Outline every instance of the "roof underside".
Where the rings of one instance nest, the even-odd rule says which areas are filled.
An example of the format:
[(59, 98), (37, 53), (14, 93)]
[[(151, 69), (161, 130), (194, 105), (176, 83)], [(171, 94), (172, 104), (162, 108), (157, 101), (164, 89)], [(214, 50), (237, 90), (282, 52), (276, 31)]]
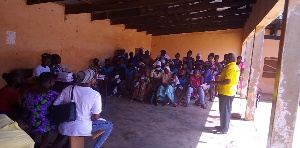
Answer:
[(112, 25), (124, 24), (126, 29), (137, 29), (137, 31), (144, 31), (155, 36), (162, 35), (176, 34), (196, 32), (212, 31), (221, 30), (243, 28), (246, 21), (252, 9), (251, 5), (257, 1), (255, 0), (63, 0), (27, 0), (28, 5), (50, 2), (56, 2), (65, 5), (65, 14), (91, 13), (91, 17), (92, 21), (110, 19)]

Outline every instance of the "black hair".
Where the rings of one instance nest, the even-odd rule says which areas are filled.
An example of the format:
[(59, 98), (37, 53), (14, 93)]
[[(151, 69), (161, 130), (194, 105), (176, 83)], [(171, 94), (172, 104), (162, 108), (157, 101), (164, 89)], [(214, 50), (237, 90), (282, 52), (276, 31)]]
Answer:
[(93, 61), (98, 60), (99, 62), (99, 59), (98, 58), (94, 58)]
[(159, 52), (163, 53), (166, 53), (166, 50), (162, 50)]
[(41, 73), (38, 79), (40, 83), (43, 83), (51, 80), (56, 79), (57, 76), (54, 74), (50, 72), (45, 72)]
[(30, 119), (32, 118), (30, 118), (32, 114), (32, 112), (26, 108), (18, 104), (14, 105), (14, 110), (12, 112), (10, 116), (12, 120), (17, 121), (22, 121), (27, 124), (29, 125), (30, 123)]
[(216, 55), (213, 53), (208, 54), (211, 55), (213, 57)]
[(8, 85), (10, 85), (16, 81), (16, 80), (19, 76), (19, 74), (17, 73), (3, 73), (2, 76), (3, 80), (4, 79)]
[(219, 59), (219, 55), (215, 55), (214, 57), (218, 57)]
[(241, 58), (242, 60), (242, 56), (238, 56), (237, 58)]
[(52, 55), (47, 53), (44, 53), (41, 55), (42, 59), (45, 59), (50, 58), (51, 60), (52, 56)]
[(210, 54), (209, 53), (208, 57), (214, 58), (214, 55)]
[(192, 50), (190, 50), (186, 53), (191, 53), (192, 55)]
[[(57, 54), (52, 54), (51, 57), (51, 62), (52, 64), (56, 64), (56, 60), (60, 59), (61, 57)], [(58, 63), (57, 62), (57, 64), (58, 64)]]

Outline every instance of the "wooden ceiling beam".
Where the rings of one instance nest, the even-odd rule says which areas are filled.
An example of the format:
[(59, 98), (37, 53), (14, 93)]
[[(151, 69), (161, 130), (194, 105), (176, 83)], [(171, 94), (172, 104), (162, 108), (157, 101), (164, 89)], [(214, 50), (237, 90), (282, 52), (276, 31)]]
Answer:
[(214, 31), (220, 30), (235, 29), (239, 28), (243, 28), (245, 26), (238, 24), (231, 24), (233, 25), (229, 24), (231, 25), (226, 25), (210, 27), (203, 27), (199, 26), (198, 28), (182, 28), (174, 30), (165, 30), (167, 29), (162, 30), (158, 30), (150, 32), (147, 32), (147, 34), (153, 34), (151, 35), (156, 36), (166, 35), (175, 34), (190, 33), (197, 32)]
[(54, 2), (63, 1), (65, 0), (27, 0), (27, 5), (30, 5), (43, 3)]
[(78, 0), (87, 4), (92, 4), (92, 0)]
[[(164, 8), (159, 13), (163, 12), (166, 13), (172, 13), (185, 11), (190, 10), (188, 11), (193, 11), (201, 9), (209, 9), (209, 7), (214, 8), (221, 8), (227, 6), (231, 7), (234, 6), (247, 5), (252, 4), (256, 2), (256, 0), (232, 0), (228, 2), (224, 3), (225, 2), (213, 3), (208, 3), (212, 0), (204, 0), (198, 3), (193, 3), (196, 1), (194, 0), (191, 1), (187, 0), (139, 0), (137, 1), (126, 1), (122, 3), (102, 4), (101, 5), (97, 3), (96, 3), (92, 5), (85, 4), (71, 5), (66, 5), (65, 8), (65, 13), (68, 14), (88, 13), (95, 12), (105, 12), (116, 11), (132, 9), (137, 8), (142, 8), (140, 9), (144, 11), (141, 11), (140, 15), (150, 15), (156, 12), (151, 10), (153, 9), (144, 9), (147, 7), (155, 7)], [(169, 7), (173, 5), (174, 6), (175, 7), (170, 8)], [(176, 7), (174, 5), (178, 5), (178, 7)], [(193, 2), (192, 4), (189, 2)]]
[(124, 10), (142, 7), (150, 6), (154, 6), (166, 4), (172, 4), (186, 1), (188, 0), (140, 0), (136, 1), (126, 1), (122, 3), (105, 4), (107, 5), (96, 3), (92, 5), (85, 4), (75, 5), (66, 5), (65, 8), (65, 13), (68, 14), (87, 13), (98, 11), (98, 12), (113, 11)]
[[(162, 23), (166, 23), (166, 24), (171, 21), (179, 21), (181, 22), (194, 21), (196, 20), (195, 18), (191, 19), (192, 18), (186, 18), (185, 16), (181, 16), (176, 19), (177, 20), (166, 18), (161, 18), (143, 19), (125, 19), (119, 20), (121, 19), (115, 20), (111, 20), (111, 24), (113, 25), (122, 24), (134, 24), (138, 25), (138, 24), (142, 25)], [(197, 20), (201, 20), (206, 22), (215, 21), (229, 20), (234, 19), (247, 19), (249, 15), (250, 14), (242, 14), (238, 15), (228, 15), (221, 17), (217, 17), (198, 18)]]
[(249, 7), (248, 7), (244, 9), (236, 9), (239, 7), (235, 7), (222, 11), (217, 11), (214, 9), (209, 11), (205, 11), (200, 13), (194, 14), (190, 14), (189, 15), (190, 11), (179, 12), (175, 13), (163, 14), (145, 15), (139, 15), (139, 14), (141, 10), (139, 9), (133, 9), (121, 11), (116, 11), (104, 13), (96, 13), (92, 14), (92, 20), (114, 19), (116, 19), (133, 18), (142, 19), (147, 19), (153, 17), (163, 16), (167, 16), (172, 19), (172, 18), (176, 19), (179, 16), (185, 15), (190, 18), (196, 17), (211, 16), (220, 15), (224, 14), (223, 15), (239, 13), (247, 13), (251, 12), (251, 8)]
[(148, 24), (150, 25), (142, 25), (126, 24), (125, 27), (127, 29), (137, 29), (137, 31), (144, 31), (154, 29), (160, 29), (167, 28), (165, 29), (171, 28), (175, 26), (178, 27), (191, 26), (196, 25), (200, 26), (217, 25), (221, 25), (225, 23), (233, 23), (231, 22), (239, 23), (243, 22), (243, 23), (247, 20), (245, 19), (236, 19), (232, 20), (232, 19), (230, 20), (216, 21), (204, 22), (200, 20), (199, 22), (199, 20), (187, 22), (177, 22), (166, 24), (161, 23), (161, 24), (154, 25)]
[(175, 26), (162, 28), (154, 28), (142, 30), (138, 30), (139, 32), (141, 31), (154, 32), (158, 31), (171, 30), (171, 31), (173, 30), (188, 29), (199, 28), (203, 28), (207, 29), (212, 28), (223, 26), (235, 25), (240, 26), (244, 26), (245, 23), (243, 22), (235, 22), (227, 21), (227, 22), (211, 23), (198, 24), (186, 25)]

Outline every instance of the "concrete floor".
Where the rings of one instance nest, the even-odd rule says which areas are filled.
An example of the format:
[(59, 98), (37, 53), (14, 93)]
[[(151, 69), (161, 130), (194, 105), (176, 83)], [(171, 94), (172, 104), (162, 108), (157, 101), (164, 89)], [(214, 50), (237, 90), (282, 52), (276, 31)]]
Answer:
[[(267, 143), (269, 124), (271, 109), (271, 101), (272, 95), (263, 94), (257, 109), (254, 122), (250, 121), (231, 119), (229, 132), (225, 135), (217, 135), (212, 133), (214, 126), (219, 125), (219, 121), (218, 98), (216, 98), (214, 103), (207, 101), (208, 105), (206, 110), (192, 104), (188, 107), (177, 106), (179, 107), (157, 105), (159, 106), (150, 105), (146, 103), (132, 102), (125, 98), (121, 98), (113, 97), (108, 99), (106, 106), (103, 110), (102, 117), (114, 123), (114, 128), (112, 133), (103, 146), (105, 148), (254, 148), (265, 148)], [(293, 145), (294, 148), (300, 147), (300, 141), (295, 139), (300, 139), (300, 118), (297, 120)], [(233, 104), (233, 112), (238, 111), (240, 106), (239, 98), (235, 98)], [(86, 139), (85, 140), (85, 148), (92, 148), (96, 140)], [(298, 117), (300, 117), (300, 110), (298, 110)]]
[[(108, 148), (194, 148), (199, 147), (224, 148), (259, 147), (259, 139), (253, 122), (238, 120), (231, 120), (230, 130), (227, 135), (216, 135), (212, 133), (214, 126), (219, 125), (219, 119), (218, 102), (217, 100), (213, 103), (208, 102), (209, 104), (206, 110), (192, 104), (188, 107), (177, 106), (179, 107), (157, 105), (159, 106), (150, 105), (145, 103), (131, 102), (124, 98), (113, 97), (107, 100), (107, 105), (102, 113), (102, 117), (114, 123), (114, 128), (112, 133), (108, 139), (104, 144), (103, 147)], [(93, 146), (95, 140), (86, 139), (84, 147), (89, 148)]]

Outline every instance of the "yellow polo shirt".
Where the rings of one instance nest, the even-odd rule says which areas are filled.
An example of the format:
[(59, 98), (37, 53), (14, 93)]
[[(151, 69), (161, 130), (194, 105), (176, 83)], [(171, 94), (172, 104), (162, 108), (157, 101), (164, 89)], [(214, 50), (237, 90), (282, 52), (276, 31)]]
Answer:
[(226, 79), (230, 79), (232, 81), (228, 84), (224, 85), (219, 85), (219, 91), (218, 89), (219, 94), (229, 96), (233, 96), (235, 95), (237, 91), (237, 87), (239, 79), (240, 71), (239, 67), (236, 64), (236, 62), (232, 62), (227, 64), (221, 73), (221, 76), (219, 81), (222, 81)]
[(34, 145), (35, 143), (28, 134), (19, 127), (17, 122), (12, 121), (10, 118), (3, 114), (0, 114), (0, 148), (34, 148)]

